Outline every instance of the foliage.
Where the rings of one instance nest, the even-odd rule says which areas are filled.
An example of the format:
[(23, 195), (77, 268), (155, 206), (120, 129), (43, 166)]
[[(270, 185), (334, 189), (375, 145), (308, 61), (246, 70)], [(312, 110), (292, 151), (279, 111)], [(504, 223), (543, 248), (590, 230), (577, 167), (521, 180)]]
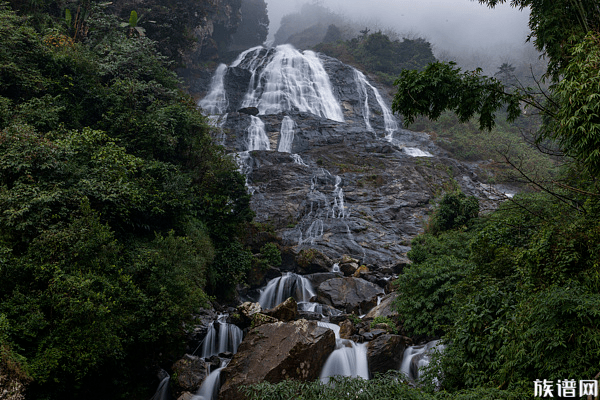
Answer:
[(495, 116), (496, 110), (506, 105), (508, 113), (507, 117), (509, 121), (513, 121), (520, 115), (519, 98), (515, 96), (504, 92), (504, 87), (502, 83), (494, 78), (481, 76), (481, 70), (462, 72), (454, 62), (439, 62), (430, 64), (421, 72), (414, 70), (403, 70), (394, 84), (398, 89), (392, 104), (392, 110), (397, 113), (402, 113), (407, 124), (411, 124), (417, 115), (424, 115), (434, 120), (440, 117), (443, 111), (450, 110), (456, 114), (460, 122), (467, 122), (477, 113), (480, 128), (489, 130), (495, 125)]
[(263, 269), (269, 266), (275, 267), (279, 267), (282, 263), (282, 259), (281, 252), (275, 243), (267, 243), (261, 247), (260, 252), (261, 257), (261, 261), (263, 265)]
[[(391, 85), (394, 81), (396, 76), (406, 69), (411, 70), (421, 70), (429, 63), (435, 61), (431, 48), (431, 44), (422, 38), (410, 39), (405, 37), (402, 41), (392, 40), (385, 34), (379, 31), (365, 36), (361, 39), (357, 38), (346, 41), (324, 42), (314, 47), (316, 50), (356, 66), (363, 70), (376, 74), (383, 83)], [(334, 35), (333, 31), (330, 35)]]
[(243, 388), (245, 395), (251, 400), (300, 399), (304, 400), (353, 399), (385, 400), (392, 399), (425, 400), (508, 400), (526, 399), (524, 393), (504, 391), (493, 388), (467, 390), (451, 393), (443, 391), (435, 393), (428, 393), (410, 386), (407, 382), (401, 382), (397, 372), (389, 372), (383, 375), (377, 374), (370, 380), (364, 380), (360, 378), (338, 377), (333, 377), (327, 385), (319, 381), (312, 382), (284, 381), (274, 384), (266, 382)]
[(574, 45), (570, 53), (569, 63), (563, 70), (562, 80), (551, 88), (555, 94), (556, 108), (556, 119), (545, 129), (544, 136), (557, 141), (567, 154), (578, 160), (589, 169), (591, 173), (600, 173), (600, 32), (590, 33), (582, 40)]
[(476, 222), (468, 231), (450, 230), (435, 236), (428, 234), (415, 238), (409, 257), (414, 263), (397, 279), (398, 288), (403, 294), (396, 303), (406, 329), (416, 334), (445, 334), (444, 339), (449, 345), (438, 363), (432, 363), (434, 374), (444, 373), (443, 388), (450, 391), (466, 388), (495, 386), (520, 391), (530, 390), (531, 382), (541, 376), (545, 379), (592, 379), (600, 359), (600, 337), (598, 329), (598, 289), (600, 282), (598, 271), (599, 237), (597, 199), (587, 199), (587, 213), (572, 214), (567, 212), (569, 206), (549, 195), (534, 194), (515, 199), (522, 207), (509, 202), (491, 216)]
[(86, 15), (85, 28), (74, 40), (66, 29), (63, 14), (46, 20), (47, 28), (42, 35), (30, 25), (30, 19), (18, 16), (5, 5), (0, 5), (0, 64), (0, 317), (0, 349), (23, 382), (31, 380), (28, 391), (32, 398), (146, 398), (147, 370), (169, 360), (181, 351), (185, 338), (184, 328), (195, 310), (207, 303), (209, 290), (228, 290), (243, 279), (251, 258), (234, 236), (240, 224), (252, 219), (244, 180), (223, 150), (212, 142), (209, 127), (191, 99), (178, 89), (179, 81), (150, 39), (122, 31), (117, 20), (96, 9)]
[(389, 317), (383, 316), (379, 316), (374, 318), (370, 325), (371, 328), (375, 328), (373, 327), (378, 324), (384, 324), (388, 326), (387, 331), (393, 334), (397, 334), (398, 330), (394, 322)]
[(473, 196), (468, 197), (461, 192), (453, 192), (451, 193), (445, 193), (437, 205), (434, 211), (429, 224), (430, 231), (435, 234), (440, 232), (467, 226), (472, 219), (477, 217), (479, 213), (479, 204), (477, 199)]

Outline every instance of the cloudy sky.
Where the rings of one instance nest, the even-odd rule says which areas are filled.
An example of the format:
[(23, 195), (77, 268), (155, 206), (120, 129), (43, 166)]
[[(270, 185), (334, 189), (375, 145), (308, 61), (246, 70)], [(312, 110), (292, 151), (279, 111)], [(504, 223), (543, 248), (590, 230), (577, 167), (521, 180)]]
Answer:
[[(505, 4), (492, 9), (471, 0), (323, 0), (322, 3), (333, 11), (359, 21), (377, 20), (382, 28), (390, 27), (401, 33), (416, 33), (433, 43), (436, 54), (443, 50), (453, 52), (464, 52), (494, 49), (502, 53), (523, 46), (528, 33), (528, 10), (520, 11)], [(271, 21), (270, 38), (277, 31), (282, 16), (298, 10), (307, 0), (266, 0)]]

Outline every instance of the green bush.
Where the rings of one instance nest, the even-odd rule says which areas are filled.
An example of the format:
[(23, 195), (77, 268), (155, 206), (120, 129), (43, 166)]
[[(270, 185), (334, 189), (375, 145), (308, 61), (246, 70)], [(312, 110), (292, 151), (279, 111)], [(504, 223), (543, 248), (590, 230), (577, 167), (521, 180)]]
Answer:
[(383, 316), (379, 316), (374, 318), (370, 325), (371, 328), (378, 324), (383, 324), (387, 325), (388, 328), (387, 331), (393, 334), (397, 334), (398, 330), (394, 322), (388, 317)]
[(441, 232), (467, 226), (471, 220), (477, 217), (479, 212), (479, 204), (477, 199), (473, 196), (468, 197), (461, 192), (447, 193), (441, 198), (434, 211), (428, 226), (430, 231), (435, 234)]

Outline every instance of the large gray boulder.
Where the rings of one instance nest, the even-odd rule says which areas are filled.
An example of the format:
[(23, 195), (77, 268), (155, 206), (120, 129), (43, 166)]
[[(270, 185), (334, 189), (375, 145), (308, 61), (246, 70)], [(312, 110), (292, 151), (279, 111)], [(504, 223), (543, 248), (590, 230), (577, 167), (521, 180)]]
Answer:
[(380, 287), (361, 278), (348, 277), (340, 278), (331, 279), (324, 282), (318, 287), (318, 297), (321, 302), (339, 309), (344, 310), (348, 313), (363, 314), (367, 312), (376, 305), (377, 297), (384, 294), (384, 290)]
[(219, 396), (219, 400), (238, 400), (245, 398), (239, 391), (240, 386), (253, 384), (265, 381), (273, 383), (288, 379), (307, 381), (317, 379), (324, 363), (329, 355), (335, 349), (335, 337), (332, 330), (321, 327), (314, 321), (299, 320), (290, 323), (279, 322), (262, 325), (251, 330), (240, 345), (238, 351), (229, 364), (221, 373), (222, 385)]
[(172, 367), (173, 372), (171, 380), (173, 387), (177, 393), (186, 391), (190, 392), (194, 392), (199, 389), (202, 383), (209, 373), (209, 365), (202, 358), (185, 353), (184, 357), (174, 363)]
[(393, 292), (384, 296), (379, 304), (369, 311), (365, 317), (367, 319), (374, 318), (382, 316), (392, 318), (398, 316), (397, 311), (393, 307), (394, 300), (398, 297), (398, 292)]
[(367, 356), (370, 374), (378, 372), (383, 373), (392, 369), (399, 369), (402, 362), (404, 351), (407, 347), (405, 338), (399, 335), (386, 334), (378, 337), (371, 341), (367, 345)]

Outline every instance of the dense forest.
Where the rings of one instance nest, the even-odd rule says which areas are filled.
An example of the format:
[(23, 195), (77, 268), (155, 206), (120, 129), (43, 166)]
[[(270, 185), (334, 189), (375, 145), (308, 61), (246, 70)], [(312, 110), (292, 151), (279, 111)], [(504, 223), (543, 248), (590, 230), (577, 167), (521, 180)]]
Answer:
[(20, 13), (4, 2), (0, 7), (0, 213), (0, 342), (2, 379), (28, 384), (28, 398), (146, 398), (154, 372), (146, 370), (179, 353), (184, 342), (184, 327), (192, 312), (215, 296), (226, 297), (251, 266), (252, 256), (236, 239), (252, 217), (248, 195), (237, 166), (211, 138), (208, 125), (191, 98), (179, 89), (180, 81), (169, 68), (169, 63), (137, 26), (134, 12), (128, 21), (120, 21), (93, 2), (84, 16), (79, 9), (53, 10), (59, 5), (15, 4)]

